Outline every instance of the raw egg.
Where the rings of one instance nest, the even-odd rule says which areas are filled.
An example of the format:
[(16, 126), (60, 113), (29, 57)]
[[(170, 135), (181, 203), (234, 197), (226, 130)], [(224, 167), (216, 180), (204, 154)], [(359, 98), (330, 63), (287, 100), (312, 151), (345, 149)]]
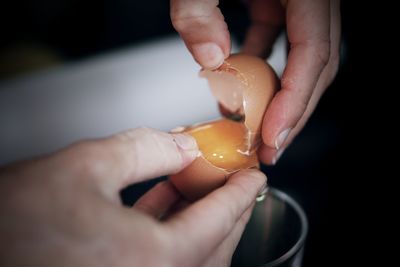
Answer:
[(257, 149), (261, 143), (261, 127), (264, 114), (278, 86), (278, 79), (273, 69), (262, 59), (252, 56), (241, 54), (231, 55), (217, 70), (200, 70), (200, 76), (207, 79), (212, 92), (219, 103), (221, 112), (224, 117), (218, 120), (194, 125), (182, 128), (177, 132), (184, 132), (193, 136), (196, 140), (201, 154), (187, 167), (182, 171), (169, 177), (171, 181), (184, 197), (192, 201), (202, 197), (224, 184), (230, 175), (242, 169), (258, 167)]

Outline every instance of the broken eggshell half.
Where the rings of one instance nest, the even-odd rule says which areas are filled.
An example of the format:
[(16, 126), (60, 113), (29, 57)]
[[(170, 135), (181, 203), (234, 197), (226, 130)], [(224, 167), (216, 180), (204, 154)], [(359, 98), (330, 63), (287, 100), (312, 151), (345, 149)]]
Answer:
[(213, 94), (218, 101), (223, 115), (227, 118), (180, 128), (177, 132), (184, 132), (193, 136), (197, 141), (201, 154), (190, 165), (180, 172), (170, 176), (170, 180), (186, 199), (193, 201), (202, 197), (224, 184), (230, 175), (242, 169), (257, 167), (259, 164), (256, 151), (261, 143), (261, 128), (264, 114), (278, 87), (278, 79), (273, 69), (263, 60), (257, 57), (241, 54), (235, 54), (227, 58), (223, 64), (216, 70), (200, 70), (200, 76), (206, 78)]

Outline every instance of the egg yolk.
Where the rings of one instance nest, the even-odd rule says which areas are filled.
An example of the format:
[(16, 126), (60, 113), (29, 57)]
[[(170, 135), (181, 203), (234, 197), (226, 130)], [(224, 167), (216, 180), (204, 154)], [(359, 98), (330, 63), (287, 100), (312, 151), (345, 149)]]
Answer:
[(247, 149), (247, 130), (245, 126), (242, 122), (238, 122), (227, 119), (222, 119), (220, 120), (208, 123), (189, 129), (186, 132), (195, 138), (204, 158), (212, 164), (227, 171), (234, 171), (247, 168), (254, 167), (256, 161), (257, 163), (258, 161), (256, 153), (246, 154)]

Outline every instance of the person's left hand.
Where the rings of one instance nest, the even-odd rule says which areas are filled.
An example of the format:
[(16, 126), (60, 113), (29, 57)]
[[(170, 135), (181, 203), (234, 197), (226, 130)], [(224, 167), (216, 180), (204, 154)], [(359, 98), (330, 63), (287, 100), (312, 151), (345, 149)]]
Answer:
[(184, 203), (172, 185), (167, 181), (158, 184), (137, 201), (132, 209), (121, 206), (119, 191), (126, 186), (155, 177), (178, 172), (191, 162), (198, 153), (197, 145), (192, 137), (185, 135), (172, 135), (148, 129), (137, 129), (104, 139), (80, 142), (52, 155), (8, 166), (0, 169), (0, 266), (227, 266), (250, 215), (255, 198), (265, 185), (265, 176), (257, 170), (249, 170), (238, 173), (231, 177), (225, 186), (181, 210), (175, 210)]
[[(333, 80), (337, 72), (339, 63), (340, 35), (340, 0), (246, 0), (251, 21), (242, 49), (243, 53), (260, 57), (265, 59), (269, 54), (281, 28), (285, 25), (289, 44), (289, 50), (286, 67), (280, 81), (281, 87), (272, 100), (265, 113), (262, 128), (263, 143), (259, 151), (260, 160), (267, 164), (275, 164), (284, 151), (303, 128), (316, 107), (321, 97)], [(192, 1), (188, 0), (170, 0), (171, 6), (170, 11), (172, 24), (179, 33), (193, 57), (204, 69), (217, 69), (231, 53), (230, 34), (217, 0)]]

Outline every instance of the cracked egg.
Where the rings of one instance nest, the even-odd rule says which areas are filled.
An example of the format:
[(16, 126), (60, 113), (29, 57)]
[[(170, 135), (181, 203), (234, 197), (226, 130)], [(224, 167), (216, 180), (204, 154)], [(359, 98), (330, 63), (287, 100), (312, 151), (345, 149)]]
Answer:
[(261, 142), (261, 128), (264, 114), (276, 91), (278, 84), (278, 79), (273, 69), (262, 59), (252, 56), (241, 54), (235, 54), (227, 58), (223, 64), (216, 70), (200, 70), (200, 76), (207, 79), (212, 92), (219, 104), (220, 110), (224, 118), (217, 120), (180, 128), (177, 132), (183, 132), (189, 134), (195, 138), (199, 147), (200, 154), (190, 165), (180, 172), (170, 176), (170, 180), (186, 199), (193, 201), (200, 198), (224, 184), (232, 174), (242, 169), (259, 167), (257, 150)]

